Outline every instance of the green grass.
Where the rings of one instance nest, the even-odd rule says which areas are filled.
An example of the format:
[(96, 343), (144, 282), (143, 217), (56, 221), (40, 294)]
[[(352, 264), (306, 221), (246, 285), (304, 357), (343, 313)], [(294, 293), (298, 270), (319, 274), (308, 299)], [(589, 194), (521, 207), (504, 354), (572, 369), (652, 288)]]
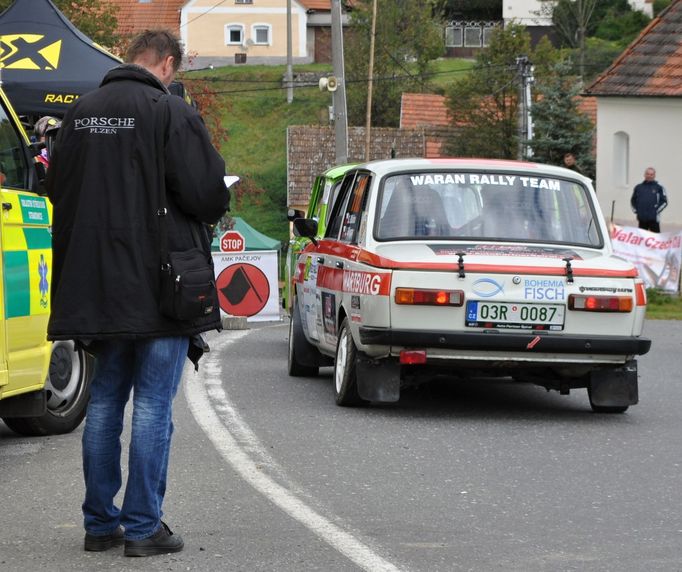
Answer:
[(668, 294), (656, 289), (647, 289), (647, 302), (648, 300), (646, 315), (647, 319), (665, 319), (678, 320), (682, 319), (682, 298), (676, 294)]

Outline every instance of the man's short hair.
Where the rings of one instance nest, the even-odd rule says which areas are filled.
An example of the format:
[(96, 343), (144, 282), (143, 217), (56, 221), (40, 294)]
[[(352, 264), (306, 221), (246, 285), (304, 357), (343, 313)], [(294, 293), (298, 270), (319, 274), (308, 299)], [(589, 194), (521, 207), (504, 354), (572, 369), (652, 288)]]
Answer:
[(178, 38), (168, 30), (145, 30), (132, 39), (127, 49), (125, 58), (126, 62), (133, 62), (146, 53), (152, 53), (155, 57), (155, 63), (168, 56), (173, 56), (174, 60), (173, 66), (175, 71), (178, 70), (182, 62), (183, 51), (182, 44)]

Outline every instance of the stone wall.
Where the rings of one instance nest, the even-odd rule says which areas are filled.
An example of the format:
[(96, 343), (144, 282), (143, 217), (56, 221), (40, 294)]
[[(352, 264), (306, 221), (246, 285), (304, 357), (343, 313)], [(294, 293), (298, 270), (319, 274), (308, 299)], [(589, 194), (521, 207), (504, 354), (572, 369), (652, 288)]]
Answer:
[[(323, 126), (290, 126), (287, 131), (287, 203), (290, 207), (306, 210), (314, 178), (335, 165), (335, 135), (333, 127)], [(372, 128), (371, 135), (370, 156), (372, 160), (389, 158), (425, 157), (425, 137), (422, 129)], [(349, 162), (364, 162), (365, 150), (365, 127), (350, 127), (348, 131), (349, 147)]]

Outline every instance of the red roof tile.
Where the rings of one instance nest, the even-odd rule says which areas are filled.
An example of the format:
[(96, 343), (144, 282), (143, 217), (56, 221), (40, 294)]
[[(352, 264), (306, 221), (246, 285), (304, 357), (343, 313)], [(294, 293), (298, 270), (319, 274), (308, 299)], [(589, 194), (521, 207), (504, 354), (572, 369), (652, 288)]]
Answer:
[(117, 8), (116, 15), (118, 22), (117, 32), (122, 35), (134, 34), (145, 29), (167, 28), (177, 33), (179, 29), (180, 19), (180, 10), (187, 0), (152, 0), (144, 3), (137, 0), (104, 0), (108, 3), (112, 4)]
[(658, 96), (677, 97), (682, 96), (682, 0), (673, 0), (669, 7), (659, 14), (615, 61), (612, 65), (595, 80), (585, 91), (588, 95), (605, 96)]
[(449, 126), (451, 121), (445, 96), (432, 94), (416, 93), (402, 93), (400, 124), (400, 128), (412, 128), (428, 126)]

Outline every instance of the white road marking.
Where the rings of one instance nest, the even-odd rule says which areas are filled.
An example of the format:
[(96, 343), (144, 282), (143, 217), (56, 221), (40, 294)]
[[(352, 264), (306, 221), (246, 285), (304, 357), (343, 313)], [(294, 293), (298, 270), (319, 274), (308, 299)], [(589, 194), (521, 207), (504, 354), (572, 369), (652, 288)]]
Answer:
[(184, 393), (194, 418), (220, 454), (243, 479), (282, 510), (361, 568), (373, 572), (396, 572), (400, 569), (383, 558), (357, 538), (311, 508), (290, 490), (278, 483), (267, 474), (265, 470), (277, 473), (281, 471), (263, 447), (255, 434), (242, 419), (224, 391), (221, 383), (222, 365), (220, 359), (220, 351), (250, 332), (245, 330), (231, 332), (229, 337), (224, 334), (210, 342), (215, 352), (208, 353), (202, 362), (199, 374), (189, 373), (184, 378)]

